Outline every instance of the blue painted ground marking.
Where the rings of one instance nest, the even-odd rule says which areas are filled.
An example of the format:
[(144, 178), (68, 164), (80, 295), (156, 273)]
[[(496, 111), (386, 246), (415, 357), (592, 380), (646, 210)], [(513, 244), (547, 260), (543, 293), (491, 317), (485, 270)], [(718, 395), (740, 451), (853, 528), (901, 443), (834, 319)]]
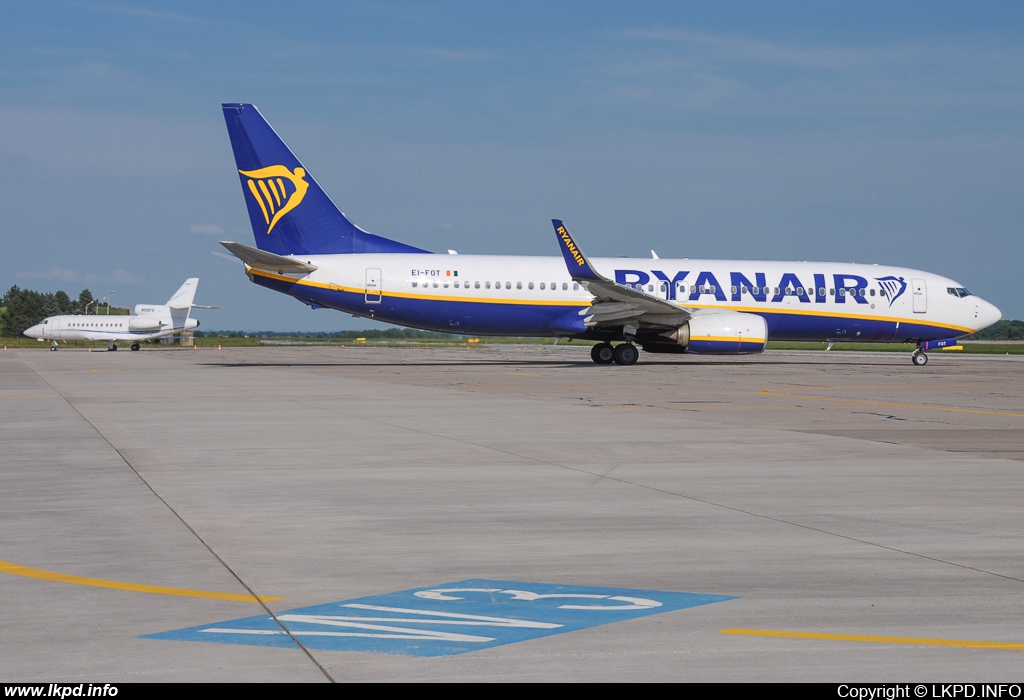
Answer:
[(504, 581), (470, 580), (285, 611), (277, 615), (280, 624), (267, 614), (143, 636), (142, 638), (283, 647), (294, 647), (294, 642), (281, 627), (281, 623), (309, 649), (384, 653), (424, 656), (452, 655), (652, 615), (733, 599), (727, 596), (647, 590), (571, 586)]

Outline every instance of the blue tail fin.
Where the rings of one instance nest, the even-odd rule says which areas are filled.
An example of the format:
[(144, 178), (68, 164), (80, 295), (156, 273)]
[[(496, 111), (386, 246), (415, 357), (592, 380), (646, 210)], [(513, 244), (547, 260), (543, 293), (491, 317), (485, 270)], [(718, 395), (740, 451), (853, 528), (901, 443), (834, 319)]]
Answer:
[(427, 253), (427, 251), (365, 232), (352, 224), (331, 200), (254, 106), (250, 104), (230, 103), (222, 107), (257, 247), (262, 250), (281, 255), (352, 253)]

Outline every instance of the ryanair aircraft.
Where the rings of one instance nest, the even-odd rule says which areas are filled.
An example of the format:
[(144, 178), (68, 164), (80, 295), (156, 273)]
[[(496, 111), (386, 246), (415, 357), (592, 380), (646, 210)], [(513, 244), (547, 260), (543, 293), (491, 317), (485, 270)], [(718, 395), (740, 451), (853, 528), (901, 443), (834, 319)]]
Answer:
[(653, 353), (745, 354), (762, 352), (769, 340), (889, 342), (915, 342), (914, 365), (927, 364), (926, 350), (958, 344), (957, 338), (998, 322), (1001, 312), (954, 280), (918, 270), (886, 266), (833, 263), (674, 259), (588, 258), (560, 220), (552, 220), (562, 257), (440, 255), (366, 232), (349, 221), (252, 104), (222, 105), (257, 248), (233, 242), (220, 242), (242, 261), (252, 282), (289, 295), (315, 308), (329, 308), (398, 325), (459, 334), (562, 337), (598, 341), (591, 354), (597, 364), (634, 365), (641, 349)]
[(199, 279), (189, 277), (165, 305), (143, 304), (136, 305), (134, 315), (63, 315), (50, 317), (24, 331), (25, 335), (43, 341), (51, 340), (51, 350), (57, 350), (58, 341), (78, 340), (107, 342), (109, 351), (117, 351), (117, 343), (130, 343), (131, 351), (139, 351), (141, 342), (176, 334), (199, 326), (199, 321), (190, 317), (191, 310), (196, 308), (209, 309), (218, 308), (209, 306), (195, 306), (193, 302)]

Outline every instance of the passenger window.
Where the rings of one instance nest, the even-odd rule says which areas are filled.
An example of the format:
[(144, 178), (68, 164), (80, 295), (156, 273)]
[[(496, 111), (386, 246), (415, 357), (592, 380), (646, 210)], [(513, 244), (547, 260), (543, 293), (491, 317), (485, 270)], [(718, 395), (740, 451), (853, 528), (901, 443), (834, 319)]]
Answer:
[(433, 282), (433, 287), (436, 288), (440, 287), (439, 286), (439, 283), (436, 281)]
[(453, 282), (454, 289), (455, 288), (459, 288), (460, 284), (457, 280)]
[(486, 289), (490, 289), (491, 287), (491, 282), (489, 281), (485, 281), (485, 287)]
[(539, 288), (542, 290), (546, 289), (545, 284), (545, 283), (541, 282), (543, 283), (539, 283)]
[(574, 282), (573, 285), (573, 290), (579, 290), (579, 284)]
[(738, 293), (738, 290), (736, 286), (731, 286), (730, 291), (730, 293), (734, 295)]
[(417, 287), (418, 285), (417, 281), (413, 280), (415, 281), (412, 281), (412, 287)]
[(446, 288), (450, 287), (449, 286), (449, 282), (448, 281), (444, 281), (443, 283), (443, 287)]
[(479, 281), (475, 281), (477, 282), (474, 282), (474, 288), (476, 289), (480, 289), (481, 286)]
[(653, 292), (654, 290), (654, 286), (653, 284), (649, 284), (648, 287), (648, 292)]
[(516, 284), (516, 288), (517, 290), (521, 290), (523, 287), (523, 286), (522, 282), (517, 282)]
[(562, 285), (562, 290), (568, 290), (568, 283), (563, 282)]
[(511, 289), (511, 282), (506, 282), (505, 284), (505, 288), (507, 289)]

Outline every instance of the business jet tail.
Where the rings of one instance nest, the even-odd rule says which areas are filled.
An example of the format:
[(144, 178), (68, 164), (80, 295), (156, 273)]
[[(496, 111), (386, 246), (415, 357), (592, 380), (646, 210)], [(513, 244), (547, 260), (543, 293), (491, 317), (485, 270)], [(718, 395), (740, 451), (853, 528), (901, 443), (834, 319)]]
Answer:
[(257, 247), (261, 250), (278, 255), (305, 255), (359, 253), (423, 253), (427, 251), (365, 232), (352, 224), (328, 196), (256, 108), (252, 104), (230, 103), (222, 107)]
[(189, 278), (183, 284), (165, 304), (172, 309), (188, 309), (192, 306), (198, 283), (198, 278)]

